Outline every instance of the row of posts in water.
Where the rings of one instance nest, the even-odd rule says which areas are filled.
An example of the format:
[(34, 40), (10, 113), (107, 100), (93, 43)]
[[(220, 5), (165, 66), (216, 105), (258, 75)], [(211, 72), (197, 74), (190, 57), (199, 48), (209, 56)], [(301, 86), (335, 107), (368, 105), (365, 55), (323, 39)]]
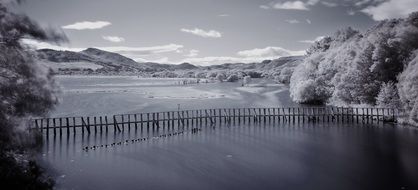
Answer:
[(234, 124), (246, 124), (266, 122), (299, 123), (314, 123), (321, 122), (326, 123), (330, 122), (347, 123), (365, 123), (396, 122), (399, 116), (401, 111), (397, 109), (387, 108), (361, 108), (339, 107), (294, 107), (292, 108), (239, 108), (217, 109), (189, 110), (147, 113), (114, 115), (110, 117), (106, 116), (71, 117), (51, 118), (41, 118), (33, 119), (32, 123), (35, 129), (45, 131), (48, 136), (51, 130), (55, 136), (59, 131), (60, 136), (66, 130), (66, 134), (75, 133), (77, 128), (81, 128), (81, 133), (90, 133), (94, 130), (95, 133), (109, 132), (109, 128), (113, 128), (113, 132), (120, 132), (126, 129), (131, 130), (131, 128), (143, 130), (157, 130), (166, 128), (179, 129), (186, 126), (205, 125), (213, 125), (225, 123), (230, 125)]

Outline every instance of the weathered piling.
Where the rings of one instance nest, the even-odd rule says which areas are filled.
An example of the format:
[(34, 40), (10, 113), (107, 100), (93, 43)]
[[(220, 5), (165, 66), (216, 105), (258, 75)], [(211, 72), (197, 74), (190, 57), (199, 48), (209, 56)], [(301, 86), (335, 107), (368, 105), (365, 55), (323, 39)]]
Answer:
[(115, 132), (120, 132), (128, 128), (129, 131), (134, 125), (136, 131), (139, 126), (142, 131), (145, 124), (147, 131), (165, 129), (166, 124), (168, 129), (180, 129), (186, 127), (201, 125), (211, 126), (224, 123), (230, 125), (234, 125), (243, 123), (254, 124), (278, 121), (280, 123), (316, 123), (320, 122), (355, 123), (362, 123), (367, 124), (371, 123), (396, 122), (402, 113), (399, 109), (387, 108), (363, 108), (341, 107), (293, 107), (283, 108), (278, 107), (274, 108), (233, 108), (213, 109), (183, 110), (164, 112), (113, 115), (113, 120), (109, 120), (107, 116), (77, 117), (49, 118), (42, 118), (34, 119), (31, 125), (37, 130), (45, 131), (48, 136), (51, 129), (56, 136), (58, 128), (60, 137), (65, 129), (67, 135), (71, 133), (71, 127), (74, 135), (79, 127), (83, 135), (86, 131), (89, 135), (93, 126), (95, 133), (103, 133), (103, 127), (105, 127), (105, 131), (108, 132), (108, 125), (113, 126)]

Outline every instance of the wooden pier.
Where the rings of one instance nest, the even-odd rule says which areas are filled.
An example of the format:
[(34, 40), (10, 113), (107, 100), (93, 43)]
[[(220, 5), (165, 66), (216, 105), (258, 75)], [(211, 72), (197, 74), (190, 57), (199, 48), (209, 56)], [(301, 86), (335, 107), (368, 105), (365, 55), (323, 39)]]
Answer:
[(71, 133), (76, 134), (81, 127), (81, 133), (100, 133), (112, 131), (115, 132), (120, 132), (124, 130), (142, 130), (181, 129), (185, 127), (203, 125), (210, 126), (226, 124), (230, 125), (274, 122), (279, 123), (356, 123), (367, 124), (389, 122), (397, 122), (398, 118), (402, 116), (402, 110), (389, 108), (363, 108), (341, 107), (290, 107), (285, 108), (231, 108), (190, 110), (129, 114), (122, 114), (110, 116), (63, 117), (61, 118), (36, 118), (31, 120), (31, 129), (39, 130), (49, 135), (62, 135), (64, 131), (67, 135)]

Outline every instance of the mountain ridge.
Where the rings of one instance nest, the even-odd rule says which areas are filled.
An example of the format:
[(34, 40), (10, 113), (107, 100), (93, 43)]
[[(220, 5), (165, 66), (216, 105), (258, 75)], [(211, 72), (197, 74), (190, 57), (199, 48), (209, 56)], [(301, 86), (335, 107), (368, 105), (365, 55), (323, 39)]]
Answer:
[(43, 49), (37, 50), (37, 57), (40, 62), (53, 69), (57, 74), (128, 74), (147, 73), (173, 71), (200, 70), (254, 70), (271, 71), (284, 65), (291, 62), (299, 62), (304, 56), (297, 56), (283, 57), (272, 60), (265, 60), (261, 62), (247, 63), (226, 63), (218, 65), (204, 66), (199, 66), (188, 63), (174, 64), (163, 64), (151, 62), (137, 62), (132, 59), (117, 53), (110, 52), (95, 48), (88, 48), (79, 52), (54, 50), (50, 49)]

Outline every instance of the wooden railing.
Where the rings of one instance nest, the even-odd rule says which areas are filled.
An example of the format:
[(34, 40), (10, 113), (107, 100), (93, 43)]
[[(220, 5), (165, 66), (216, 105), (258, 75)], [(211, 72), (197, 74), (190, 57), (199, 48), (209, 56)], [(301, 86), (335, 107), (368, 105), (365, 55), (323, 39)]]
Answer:
[(97, 133), (108, 132), (110, 127), (115, 132), (120, 132), (126, 129), (130, 130), (131, 128), (143, 130), (158, 130), (162, 128), (175, 128), (179, 129), (186, 126), (202, 125), (231, 124), (270, 122), (275, 121), (285, 123), (315, 123), (319, 122), (356, 123), (365, 123), (396, 122), (402, 115), (402, 110), (389, 108), (363, 108), (341, 107), (293, 107), (289, 108), (235, 108), (213, 109), (190, 110), (129, 114), (124, 114), (114, 115), (110, 117), (106, 116), (68, 117), (54, 118), (40, 118), (32, 119), (31, 124), (31, 129), (45, 131), (48, 136), (51, 130), (55, 136), (58, 131), (61, 136), (64, 130), (68, 134), (77, 132), (76, 128), (81, 128), (81, 133)]

